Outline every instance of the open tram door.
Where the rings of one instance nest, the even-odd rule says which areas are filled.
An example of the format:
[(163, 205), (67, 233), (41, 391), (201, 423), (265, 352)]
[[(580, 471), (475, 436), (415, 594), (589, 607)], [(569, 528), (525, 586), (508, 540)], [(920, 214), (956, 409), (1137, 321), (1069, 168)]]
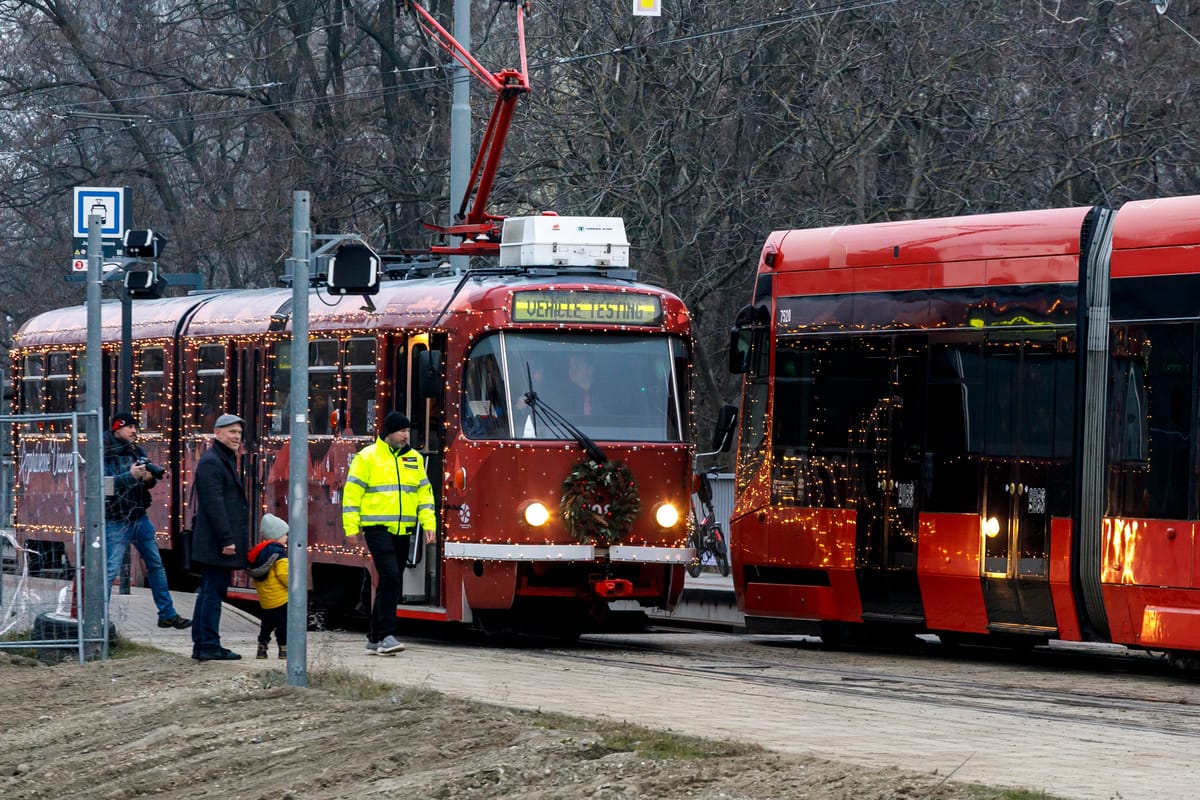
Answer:
[(990, 332), (983, 345), (982, 428), (984, 460), (980, 498), (980, 565), (989, 630), (994, 633), (1049, 637), (1058, 633), (1049, 580), (1050, 551), (1053, 517), (1069, 517), (1070, 456), (1072, 448), (1075, 357), (1072, 337), (1049, 331)]
[(404, 343), (397, 347), (395, 368), (396, 408), (406, 413), (412, 425), (410, 443), (424, 458), (427, 475), (433, 488), (435, 507), (439, 522), (439, 540), (426, 545), (423, 532), (418, 530), (412, 540), (407, 567), (404, 571), (402, 585), (402, 603), (441, 606), (441, 579), (440, 548), (442, 492), (443, 398), (444, 374), (442, 360), (445, 349), (445, 336), (422, 333), (409, 335)]

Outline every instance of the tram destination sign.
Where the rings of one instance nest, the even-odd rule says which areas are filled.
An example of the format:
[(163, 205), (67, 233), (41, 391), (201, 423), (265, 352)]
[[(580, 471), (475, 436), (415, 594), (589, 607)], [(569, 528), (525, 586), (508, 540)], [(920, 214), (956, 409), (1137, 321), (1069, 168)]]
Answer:
[(512, 317), (514, 322), (578, 323), (657, 326), (662, 324), (661, 300), (658, 296), (613, 292), (591, 292), (553, 291), (528, 291), (515, 293)]

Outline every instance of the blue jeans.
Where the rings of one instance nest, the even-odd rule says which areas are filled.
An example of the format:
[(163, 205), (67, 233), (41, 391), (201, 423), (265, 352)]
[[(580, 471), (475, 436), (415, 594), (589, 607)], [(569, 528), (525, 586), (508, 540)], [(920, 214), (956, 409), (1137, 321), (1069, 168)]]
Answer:
[(199, 583), (195, 599), (192, 630), (193, 656), (212, 653), (222, 650), (219, 629), (222, 607), (230, 582), (230, 568), (202, 566), (200, 573)]
[(130, 521), (111, 520), (106, 522), (107, 598), (111, 598), (112, 585), (118, 574), (128, 547), (131, 543), (141, 556), (146, 568), (147, 578), (160, 620), (171, 620), (178, 616), (168, 589), (168, 582), (160, 552), (155, 539), (154, 527), (146, 516), (142, 516)]

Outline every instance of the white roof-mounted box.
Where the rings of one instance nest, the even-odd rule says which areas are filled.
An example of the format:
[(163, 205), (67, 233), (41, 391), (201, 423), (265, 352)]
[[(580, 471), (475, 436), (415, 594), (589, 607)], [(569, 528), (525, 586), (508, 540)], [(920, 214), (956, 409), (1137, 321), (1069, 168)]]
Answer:
[(504, 220), (500, 250), (500, 266), (537, 266), (627, 268), (629, 264), (629, 246), (622, 217), (584, 217), (541, 215), (522, 217), (511, 217)]

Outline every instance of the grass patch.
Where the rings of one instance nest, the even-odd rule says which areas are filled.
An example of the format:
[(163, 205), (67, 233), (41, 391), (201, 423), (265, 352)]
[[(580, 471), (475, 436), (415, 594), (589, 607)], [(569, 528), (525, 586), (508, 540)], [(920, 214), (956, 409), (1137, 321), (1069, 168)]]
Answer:
[[(341, 699), (353, 701), (369, 701), (388, 700), (404, 706), (432, 705), (442, 701), (443, 696), (435, 691), (417, 687), (400, 687), (383, 683), (349, 670), (322, 670), (308, 672), (306, 688), (324, 692)], [(287, 687), (287, 675), (285, 670), (268, 669), (258, 672), (254, 675), (265, 689)]]
[(598, 757), (608, 753), (627, 752), (651, 759), (701, 759), (745, 756), (765, 752), (761, 746), (739, 742), (722, 741), (655, 730), (632, 724), (579, 718), (551, 712), (518, 712), (528, 717), (533, 724), (552, 730), (583, 730), (601, 737), (594, 755)]
[(158, 648), (120, 637), (110, 641), (109, 655), (111, 659), (125, 659), (145, 655), (160, 654), (166, 652)]

